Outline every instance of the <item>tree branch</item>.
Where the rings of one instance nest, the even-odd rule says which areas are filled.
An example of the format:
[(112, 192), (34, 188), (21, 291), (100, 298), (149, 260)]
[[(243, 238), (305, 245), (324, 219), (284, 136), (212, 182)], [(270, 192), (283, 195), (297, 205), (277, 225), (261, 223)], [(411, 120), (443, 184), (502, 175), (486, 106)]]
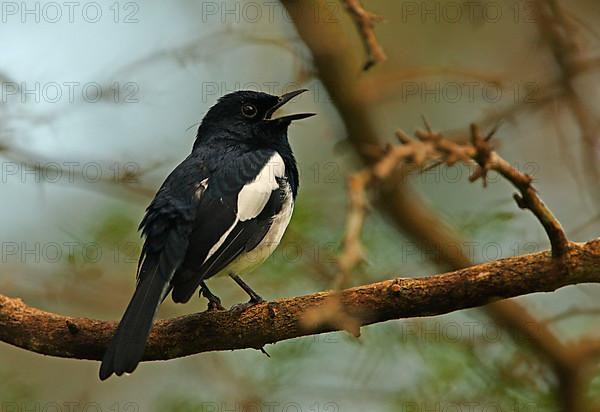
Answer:
[[(430, 316), (483, 305), (495, 300), (532, 293), (552, 291), (567, 285), (582, 283), (600, 283), (600, 237), (584, 244), (571, 243), (559, 264), (546, 252), (509, 258), (435, 276), (420, 278), (399, 278), (344, 290), (340, 292), (341, 301), (347, 313), (364, 325), (400, 318)], [(332, 325), (321, 325), (312, 329), (306, 327), (303, 318), (307, 310), (325, 305), (333, 292), (321, 292), (315, 294), (263, 303), (243, 311), (221, 311), (205, 312), (156, 322), (148, 341), (144, 360), (166, 360), (209, 351), (260, 348), (267, 344), (297, 337), (337, 330)], [(81, 359), (100, 360), (116, 326), (115, 322), (62, 316), (26, 306), (20, 299), (13, 299), (0, 295), (0, 341), (31, 351), (52, 356)]]
[(359, 0), (344, 0), (345, 6), (353, 19), (362, 39), (367, 56), (367, 61), (363, 67), (364, 71), (368, 70), (376, 64), (387, 60), (387, 57), (374, 32), (375, 23), (382, 21), (381, 17), (368, 11), (364, 8)]

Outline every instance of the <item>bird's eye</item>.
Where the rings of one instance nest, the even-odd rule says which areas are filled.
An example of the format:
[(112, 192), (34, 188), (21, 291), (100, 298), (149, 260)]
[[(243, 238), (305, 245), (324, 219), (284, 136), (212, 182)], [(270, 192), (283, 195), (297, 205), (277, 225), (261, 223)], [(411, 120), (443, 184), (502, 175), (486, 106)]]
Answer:
[(256, 106), (250, 104), (246, 104), (242, 106), (242, 110), (241, 110), (243, 115), (248, 118), (252, 118), (256, 116), (258, 112)]

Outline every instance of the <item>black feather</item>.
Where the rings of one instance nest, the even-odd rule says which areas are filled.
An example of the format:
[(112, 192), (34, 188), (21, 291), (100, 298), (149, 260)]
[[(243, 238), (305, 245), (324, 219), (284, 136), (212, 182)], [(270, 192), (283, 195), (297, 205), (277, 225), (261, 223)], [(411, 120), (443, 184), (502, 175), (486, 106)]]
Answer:
[(159, 305), (171, 289), (170, 282), (174, 273), (183, 259), (184, 253), (187, 246), (187, 238), (176, 230), (172, 230), (167, 237), (164, 247), (160, 254), (148, 254), (144, 257), (139, 274), (139, 280), (134, 294), (120, 322), (114, 337), (103, 359), (100, 371), (100, 379), (104, 380), (113, 373), (120, 375), (133, 372), (142, 358), (144, 353), (145, 344), (151, 328), (153, 320)]
[[(132, 372), (140, 361), (143, 354), (146, 340), (149, 333), (156, 310), (160, 302), (166, 284), (165, 280), (155, 274), (140, 281), (132, 298), (120, 322), (114, 337), (107, 350), (103, 359), (100, 370), (100, 379), (105, 380), (114, 373), (118, 375)], [(155, 263), (147, 259), (146, 262)], [(157, 264), (155, 271), (159, 268)]]

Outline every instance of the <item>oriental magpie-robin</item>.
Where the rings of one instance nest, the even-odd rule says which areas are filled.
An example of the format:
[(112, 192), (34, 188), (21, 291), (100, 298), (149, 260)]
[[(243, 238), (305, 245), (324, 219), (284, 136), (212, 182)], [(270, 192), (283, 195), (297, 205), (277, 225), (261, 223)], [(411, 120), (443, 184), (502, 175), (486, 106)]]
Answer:
[(219, 299), (209, 291), (204, 281), (218, 274), (228, 274), (250, 295), (250, 304), (263, 300), (238, 275), (247, 273), (268, 257), (279, 243), (290, 220), (299, 185), (297, 165), (287, 138), (287, 130), (292, 121), (309, 117), (314, 113), (302, 113), (273, 118), (274, 112), (294, 97), (307, 90), (302, 89), (278, 96), (252, 91), (238, 91), (222, 97), (208, 112), (200, 124), (191, 154), (170, 173), (148, 207), (139, 227), (145, 239), (138, 265), (136, 289), (102, 361), (99, 376), (103, 380), (114, 374), (131, 373), (141, 360), (151, 326), (159, 305), (170, 293), (175, 302), (186, 303), (198, 288), (209, 301), (209, 307), (221, 307)]

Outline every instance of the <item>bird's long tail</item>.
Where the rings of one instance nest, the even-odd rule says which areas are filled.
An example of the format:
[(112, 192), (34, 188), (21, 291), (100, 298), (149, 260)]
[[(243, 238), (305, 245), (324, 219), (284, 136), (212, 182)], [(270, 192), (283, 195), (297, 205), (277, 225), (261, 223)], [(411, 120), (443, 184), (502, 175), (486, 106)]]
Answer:
[(158, 307), (170, 289), (169, 276), (161, 276), (161, 265), (151, 261), (147, 258), (142, 266), (151, 267), (153, 271), (140, 278), (134, 294), (119, 324), (114, 337), (105, 354), (100, 369), (99, 376), (101, 380), (105, 380), (113, 374), (120, 375), (133, 372), (143, 356), (147, 338), (151, 329), (152, 323)]

